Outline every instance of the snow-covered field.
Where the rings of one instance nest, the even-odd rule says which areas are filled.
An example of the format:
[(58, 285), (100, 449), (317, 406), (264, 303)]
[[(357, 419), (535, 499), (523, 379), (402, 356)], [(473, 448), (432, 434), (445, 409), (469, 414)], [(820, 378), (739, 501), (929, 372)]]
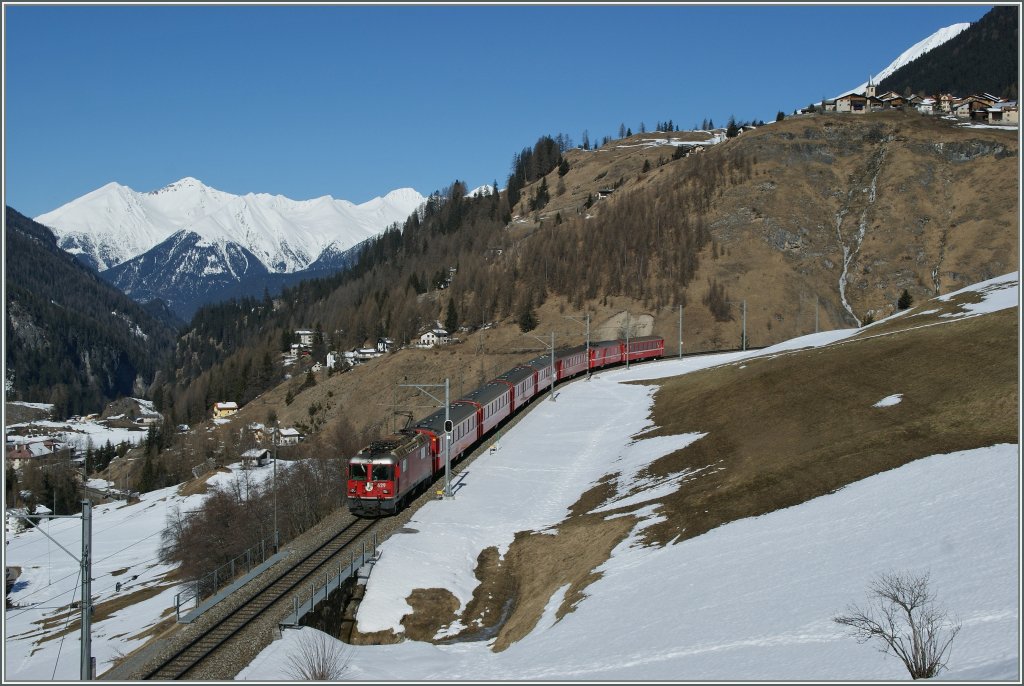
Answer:
[[(482, 642), (439, 646), (412, 641), (389, 646), (346, 647), (349, 680), (891, 680), (908, 678), (900, 662), (850, 638), (830, 618), (859, 602), (875, 574), (889, 570), (929, 571), (940, 602), (963, 620), (945, 679), (1020, 681), (1019, 445), (1001, 445), (926, 458), (847, 486), (836, 493), (788, 509), (735, 522), (666, 548), (640, 548), (636, 531), (615, 550), (577, 608), (557, 623), (554, 615), (566, 589), (555, 592), (534, 632), (499, 654)], [(609, 472), (621, 472), (619, 492), (636, 491), (618, 502), (650, 517), (653, 497), (680, 486), (679, 477), (658, 482), (640, 480), (643, 465), (701, 436), (645, 437), (653, 387), (623, 382), (679, 375), (710, 366), (813, 346), (840, 345), (865, 328), (805, 336), (765, 350), (659, 362), (610, 371), (561, 387), (555, 401), (543, 400), (497, 443), (501, 447), (470, 464), (453, 500), (430, 502), (417, 512), (408, 532), (388, 540), (370, 577), (358, 619), (361, 630), (398, 629), (412, 588), (445, 587), (465, 604), (477, 583), (474, 573), (478, 552), (492, 545), (505, 552), (517, 530), (551, 530), (592, 482)], [(78, 564), (36, 531), (7, 536), (6, 562), (23, 570), (5, 617), (4, 680), (76, 680), (79, 670), (77, 632), (45, 641), (65, 620), (46, 630), (38, 625), (77, 598)], [(192, 509), (203, 496), (179, 497), (173, 487), (144, 495), (139, 505), (110, 504), (94, 508), (94, 605), (157, 584), (169, 567), (158, 562), (159, 534), (171, 508)], [(115, 656), (142, 644), (136, 636), (160, 620), (180, 588), (169, 587), (94, 624), (93, 649), (101, 675)], [(239, 679), (273, 681), (293, 678), (288, 663), (312, 629), (285, 632), (238, 675)], [(985, 294), (985, 304), (971, 306), (967, 317), (1018, 305), (1017, 273), (971, 288)], [(49, 531), (70, 551), (79, 550), (79, 520), (57, 520)], [(907, 390), (897, 387), (879, 400), (879, 413)], [(237, 473), (214, 476), (210, 483), (229, 483)], [(270, 466), (249, 471), (254, 478), (267, 478)]]
[[(963, 621), (944, 679), (1019, 681), (1019, 445), (1002, 445), (919, 460), (795, 507), (727, 524), (699, 537), (663, 548), (642, 548), (636, 534), (652, 521), (649, 501), (678, 482), (642, 483), (635, 477), (645, 464), (700, 437), (692, 435), (644, 439), (652, 388), (623, 382), (682, 374), (713, 365), (810, 346), (834, 344), (858, 332), (851, 330), (804, 337), (763, 351), (678, 360), (599, 373), (591, 382), (579, 381), (562, 388), (555, 403), (545, 400), (499, 442), (500, 449), (478, 459), (453, 500), (427, 503), (407, 525), (419, 533), (391, 537), (370, 576), (358, 616), (361, 631), (402, 630), (401, 617), (411, 610), (405, 599), (414, 588), (447, 588), (465, 606), (478, 582), (473, 574), (480, 550), (493, 545), (506, 552), (516, 531), (548, 529), (566, 517), (566, 508), (604, 474), (621, 470), (620, 483), (638, 488), (636, 494), (619, 502), (648, 517), (599, 569), (603, 577), (586, 589), (586, 599), (560, 621), (554, 619), (566, 588), (550, 597), (544, 617), (528, 637), (497, 654), (484, 642), (437, 645), (408, 641), (396, 645), (347, 647), (348, 680), (890, 680), (909, 678), (901, 662), (851, 638), (831, 618), (864, 599), (868, 583), (885, 571), (928, 572), (940, 602)], [(289, 663), (313, 629), (289, 630), (238, 675), (238, 679), (269, 680), (293, 678)], [(1018, 305), (1017, 273), (971, 288), (986, 295), (985, 304), (971, 306), (969, 316)], [(878, 401), (881, 409), (894, 403), (899, 392)]]
[[(128, 506), (121, 502), (94, 506), (93, 511), (93, 555), (92, 589), (94, 606), (147, 589), (163, 589), (143, 601), (132, 603), (93, 625), (92, 648), (99, 675), (111, 667), (115, 656), (128, 653), (145, 641), (134, 637), (165, 618), (167, 609), (174, 606), (174, 595), (185, 590), (181, 584), (168, 585), (161, 578), (173, 568), (158, 561), (161, 537), (168, 513), (175, 508), (185, 511), (197, 508), (206, 495), (178, 496), (175, 486), (143, 494), (139, 502)], [(17, 607), (5, 609), (4, 680), (77, 680), (80, 673), (80, 642), (78, 630), (66, 635), (63, 640), (45, 638), (64, 628), (65, 619), (44, 628), (41, 623), (65, 612), (69, 602), (80, 600), (80, 579), (78, 562), (34, 528), (14, 534), (8, 520), (5, 556), (6, 565), (19, 566), (22, 572), (9, 598)], [(41, 528), (77, 557), (81, 551), (81, 518), (52, 520), (41, 524)], [(242, 471), (236, 463), (229, 473), (217, 473), (206, 482), (212, 487), (229, 487), (237, 480), (259, 483), (273, 475), (273, 464)], [(71, 622), (78, 619), (77, 611), (71, 613)], [(97, 488), (102, 480), (94, 480)]]
[[(920, 460), (793, 508), (726, 525), (689, 541), (662, 549), (640, 548), (634, 540), (621, 543), (577, 609), (556, 623), (553, 614), (562, 599), (558, 593), (549, 602), (545, 617), (527, 638), (496, 655), (483, 642), (439, 646), (411, 641), (389, 646), (348, 647), (349, 679), (358, 680), (896, 680), (909, 678), (900, 662), (848, 637), (830, 618), (863, 599), (867, 583), (877, 572), (890, 570), (928, 571), (942, 604), (958, 613), (964, 626), (955, 644), (946, 679), (1019, 681), (1019, 574), (1017, 546), (1018, 445), (1006, 445)], [(443, 585), (461, 595), (470, 584), (475, 557), (465, 560), (465, 543), (446, 553), (443, 545), (466, 538), (485, 544), (498, 542), (485, 537), (491, 521), (452, 527), (477, 499), (466, 493), (452, 502), (432, 503), (423, 509), (412, 526), (421, 532), (389, 539), (367, 586), (372, 603), (359, 613), (383, 616), (372, 625), (385, 624), (401, 611), (407, 585), (397, 580), (401, 569), (426, 587)], [(300, 649), (302, 631), (284, 631), (284, 639), (269, 646), (238, 678), (262, 680), (289, 679), (288, 656)], [(470, 489), (497, 497), (478, 467)], [(500, 460), (514, 459), (504, 448)]]
[[(146, 439), (148, 427), (140, 425), (129, 428), (108, 426), (105, 420), (94, 420), (83, 418), (75, 418), (62, 421), (42, 420), (9, 424), (4, 427), (8, 440), (15, 439), (20, 435), (32, 435), (34, 440), (39, 440), (42, 434), (74, 447), (78, 452), (84, 452), (90, 447), (97, 449), (109, 443), (115, 446), (123, 442), (135, 445), (142, 443)], [(151, 401), (138, 398), (132, 398), (144, 414), (159, 416)], [(52, 404), (13, 402), (11, 404), (52, 411)], [(122, 417), (109, 417), (110, 421)]]

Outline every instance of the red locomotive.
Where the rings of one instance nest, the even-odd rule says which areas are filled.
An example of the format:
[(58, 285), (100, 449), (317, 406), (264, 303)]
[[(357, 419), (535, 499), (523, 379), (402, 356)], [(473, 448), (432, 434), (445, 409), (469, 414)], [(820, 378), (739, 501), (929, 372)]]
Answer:
[(522, 365), (518, 365), (477, 389), (451, 403), (447, 414), (452, 424), (450, 433), (445, 431), (445, 409), (440, 409), (411, 427), (375, 441), (348, 460), (347, 498), (350, 511), (361, 516), (382, 516), (396, 513), (444, 472), (446, 455), (450, 439), (450, 462), (454, 463), (523, 407), (552, 386), (552, 373), (555, 384), (583, 373), (625, 363), (661, 358), (664, 354), (664, 339), (658, 335), (590, 343), (589, 359), (585, 345), (555, 351), (553, 360), (550, 354), (540, 356)]

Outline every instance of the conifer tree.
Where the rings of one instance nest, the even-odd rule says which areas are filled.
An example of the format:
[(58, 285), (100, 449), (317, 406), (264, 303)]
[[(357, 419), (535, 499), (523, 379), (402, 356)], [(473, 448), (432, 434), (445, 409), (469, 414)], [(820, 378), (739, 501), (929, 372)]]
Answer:
[(910, 308), (913, 302), (913, 298), (909, 293), (907, 289), (904, 289), (902, 293), (897, 302), (897, 306), (899, 310), (905, 310)]
[(455, 332), (458, 327), (458, 315), (453, 297), (448, 302), (446, 317), (445, 318), (445, 328), (450, 334)]
[(730, 116), (726, 131), (727, 138), (732, 138), (738, 135), (739, 131), (734, 117)]

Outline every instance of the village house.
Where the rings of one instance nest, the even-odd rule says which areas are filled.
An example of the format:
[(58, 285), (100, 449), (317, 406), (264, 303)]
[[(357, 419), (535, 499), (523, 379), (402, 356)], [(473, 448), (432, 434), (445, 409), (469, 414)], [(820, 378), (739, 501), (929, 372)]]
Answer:
[(278, 431), (278, 445), (283, 446), (297, 445), (302, 438), (301, 432), (294, 428), (283, 428)]
[(938, 101), (939, 103), (939, 112), (945, 114), (952, 114), (954, 104), (959, 99), (955, 96), (947, 93), (948, 94), (940, 94)]
[(362, 347), (364, 348), (359, 348), (353, 351), (355, 361), (360, 362), (366, 362), (381, 356), (383, 353), (379, 352), (376, 347)]
[(8, 437), (5, 453), (5, 459), (14, 469), (19, 470), (29, 461), (43, 460), (55, 457), (58, 452), (66, 447), (51, 437)]
[(441, 328), (434, 328), (420, 335), (419, 342), (420, 345), (426, 347), (432, 347), (435, 345), (447, 345), (450, 341), (449, 332)]
[(883, 108), (890, 109), (903, 109), (908, 104), (909, 99), (891, 92), (879, 97), (882, 104)]
[(931, 115), (936, 113), (938, 104), (936, 100), (932, 98), (924, 98), (914, 105), (919, 113), (924, 114)]
[(851, 93), (835, 98), (836, 113), (854, 113), (861, 114), (881, 109), (883, 105), (882, 101), (873, 95)]
[(987, 112), (988, 116), (988, 123), (992, 124), (1013, 125), (1019, 125), (1019, 118), (1017, 101), (1009, 101), (997, 103), (992, 107), (988, 108)]
[(238, 405), (234, 402), (218, 402), (213, 405), (213, 418), (225, 418), (235, 414), (238, 410)]
[(391, 338), (382, 337), (377, 339), (376, 350), (380, 353), (386, 353), (391, 351), (394, 347), (394, 342)]
[(306, 329), (295, 330), (295, 335), (299, 340), (299, 346), (306, 348), (312, 348), (314, 336), (314, 331)]
[(247, 469), (253, 466), (264, 466), (269, 460), (270, 451), (265, 448), (253, 448), (243, 452), (241, 456), (243, 469)]
[(251, 433), (254, 440), (258, 443), (263, 443), (266, 433), (265, 426), (261, 423), (249, 423), (248, 429)]

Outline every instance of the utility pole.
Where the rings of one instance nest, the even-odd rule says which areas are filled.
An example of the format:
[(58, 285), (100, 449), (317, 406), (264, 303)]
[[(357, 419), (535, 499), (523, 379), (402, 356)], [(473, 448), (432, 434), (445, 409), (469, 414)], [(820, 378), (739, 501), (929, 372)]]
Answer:
[[(555, 366), (554, 362), (555, 358), (554, 353), (554, 331), (551, 332), (550, 349), (550, 389), (549, 400), (554, 401), (555, 399), (554, 390), (553, 390), (555, 378)], [(523, 334), (524, 336), (528, 335), (536, 339), (542, 343), (546, 343), (543, 339), (533, 334)]]
[(279, 534), (277, 514), (277, 497), (276, 480), (278, 456), (279, 432), (279, 419), (275, 419), (275, 427), (273, 431), (272, 438), (274, 446), (273, 483), (273, 518), (274, 540), (274, 548), (275, 554), (279, 552)]
[(403, 387), (412, 387), (428, 395), (437, 402), (442, 401), (427, 390), (427, 388), (439, 388), (443, 387), (445, 390), (444, 405), (445, 411), (445, 417), (443, 429), (446, 437), (445, 446), (445, 475), (444, 498), (451, 500), (452, 496), (450, 474), (451, 446), (453, 431), (453, 426), (450, 416), (450, 379), (446, 378), (444, 384), (398, 384)]
[(551, 336), (551, 362), (550, 385), (550, 397), (553, 402), (555, 398), (553, 389), (555, 378), (555, 369), (554, 346), (554, 332), (552, 329)]
[(747, 315), (747, 307), (745, 298), (742, 302), (742, 350), (745, 352), (747, 349), (747, 329), (746, 325)]
[(683, 307), (680, 303), (679, 308), (679, 348), (678, 355), (681, 360), (683, 353)]
[(585, 323), (586, 327), (586, 349), (587, 371), (586, 379), (589, 381), (591, 377), (590, 364), (590, 313), (588, 312), (585, 318), (585, 322), (572, 316), (563, 316), (563, 318), (569, 319), (581, 323)]
[(86, 499), (82, 501), (82, 547), (81, 570), (82, 577), (81, 600), (82, 604), (81, 613), (81, 681), (91, 680), (93, 676), (91, 648), (91, 618), (92, 614), (91, 591), (91, 560), (92, 526), (92, 505), (90, 500)]
[(81, 637), (80, 680), (87, 681), (94, 679), (93, 661), (91, 653), (91, 621), (92, 613), (91, 590), (92, 506), (90, 499), (81, 500), (82, 508), (82, 515), (26, 515), (13, 513), (18, 517), (31, 523), (45, 516), (51, 518), (82, 518), (81, 558), (77, 557), (42, 528), (35, 527), (45, 536), (80, 564), (81, 590), (81, 619), (80, 623)]
[(726, 301), (730, 303), (735, 303), (739, 302), (742, 303), (742, 350), (747, 351), (747, 330), (746, 326), (747, 312), (747, 307), (746, 300), (744, 299), (741, 301)]
[(627, 309), (626, 314), (626, 341), (625, 352), (626, 360), (625, 367), (628, 371), (629, 367), (629, 338), (630, 334), (629, 319), (629, 313)]

